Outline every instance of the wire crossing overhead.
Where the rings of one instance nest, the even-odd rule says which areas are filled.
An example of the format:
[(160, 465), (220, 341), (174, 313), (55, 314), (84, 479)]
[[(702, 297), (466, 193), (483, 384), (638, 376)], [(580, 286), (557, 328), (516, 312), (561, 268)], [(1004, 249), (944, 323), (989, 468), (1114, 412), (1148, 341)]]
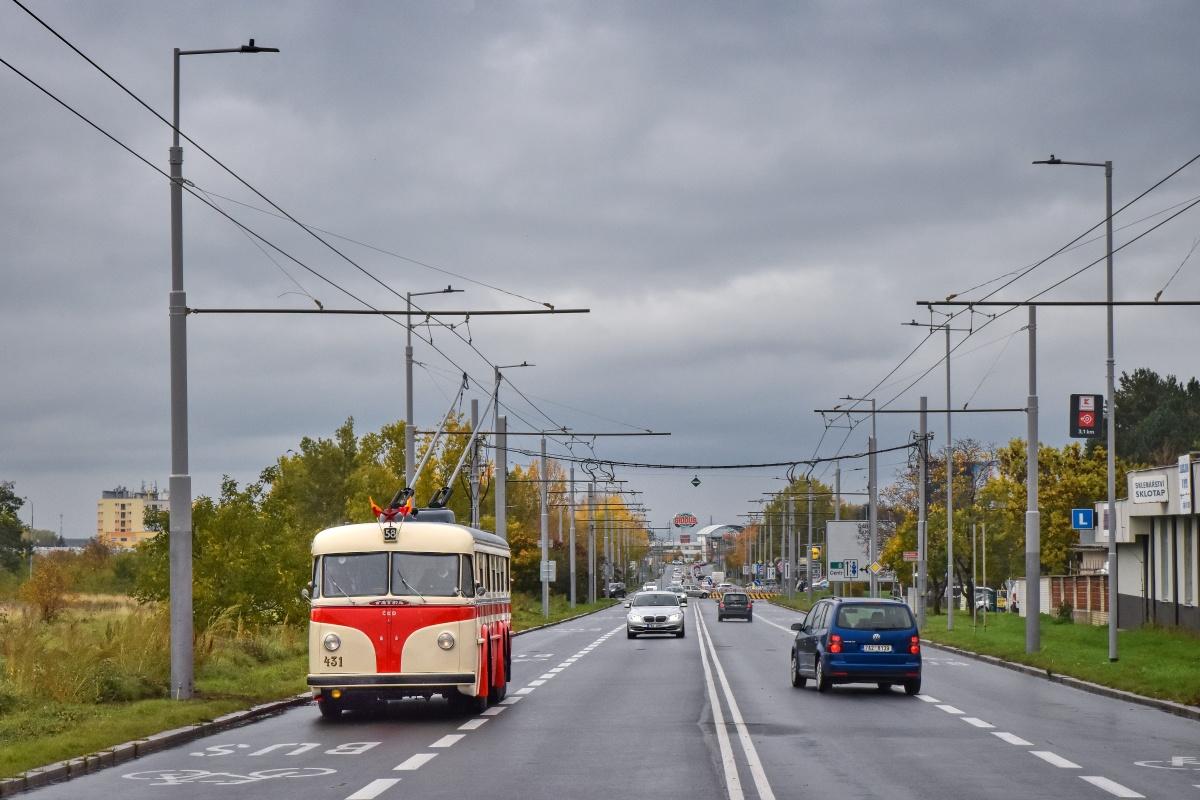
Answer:
[[(822, 458), (797, 459), (784, 461), (756, 463), (726, 464), (662, 464), (567, 456), (554, 456), (554, 460), (587, 465), (606, 466), (612, 468), (689, 470), (730, 470), (792, 467), (864, 458), (871, 455), (912, 449), (919, 445), (911, 442), (906, 444), (880, 449), (864, 451), (856, 453)], [(540, 456), (535, 451), (509, 447), (509, 451), (529, 456)]]

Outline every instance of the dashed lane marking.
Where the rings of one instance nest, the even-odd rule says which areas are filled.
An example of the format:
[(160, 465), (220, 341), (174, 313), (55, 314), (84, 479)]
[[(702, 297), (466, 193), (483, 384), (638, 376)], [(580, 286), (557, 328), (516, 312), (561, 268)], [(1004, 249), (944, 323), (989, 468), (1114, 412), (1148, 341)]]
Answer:
[(463, 730), (467, 731), (476, 730), (488, 721), (487, 718), (482, 717), (474, 719), (465, 722), (456, 729)]
[(481, 716), (494, 716), (498, 715), (505, 710), (506, 707), (502, 705), (498, 705), (490, 708), (482, 712)]
[(397, 778), (390, 779), (377, 779), (372, 781), (356, 792), (348, 796), (345, 800), (373, 800), (385, 791), (393, 786), (401, 780)]
[(1145, 798), (1145, 796), (1107, 778), (1100, 776), (1078, 776), (1083, 780), (1119, 798)]
[(526, 695), (532, 693), (535, 689), (527, 686), (516, 690), (514, 694), (521, 695)]
[(437, 753), (419, 753), (410, 757), (400, 764), (393, 768), (396, 771), (411, 771), (416, 770), (436, 757)]
[(918, 694), (917, 697), (921, 700), (928, 703), (932, 703), (936, 704), (942, 702), (939, 700), (931, 696), (923, 694)]
[(996, 727), (993, 725), (976, 717), (964, 717), (960, 717), (961, 720), (975, 727), (983, 729), (990, 729)]
[(523, 698), (519, 696), (512, 696), (500, 701), (500, 705), (505, 706), (510, 706), (515, 704)]
[(537, 679), (529, 682), (528, 687), (537, 687), (545, 684), (546, 680), (541, 679)]
[(442, 737), (430, 745), (430, 748), (447, 748), (451, 747), (465, 737), (465, 734), (449, 734)]
[(1067, 769), (1081, 769), (1079, 765), (1052, 752), (1048, 751), (1028, 751), (1033, 755), (1057, 767)]
[(963, 711), (951, 705), (945, 704), (940, 704), (936, 706), (947, 713), (955, 715), (961, 715), (965, 713)]
[(544, 674), (539, 677), (539, 680), (547, 680), (552, 679), (555, 675), (554, 671), (552, 670)]
[(999, 732), (993, 731), (992, 734), (1002, 740), (1008, 743), (1017, 746), (1030, 747), (1034, 744), (1014, 734), (1007, 732)]
[(561, 665), (550, 670), (549, 670), (547, 674), (557, 674), (562, 672), (565, 668), (565, 666)]

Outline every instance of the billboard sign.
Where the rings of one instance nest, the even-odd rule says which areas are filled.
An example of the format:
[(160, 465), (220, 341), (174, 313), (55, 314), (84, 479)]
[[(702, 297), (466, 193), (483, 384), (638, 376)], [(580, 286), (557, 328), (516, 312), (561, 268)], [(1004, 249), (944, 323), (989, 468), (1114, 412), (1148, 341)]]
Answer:
[(1150, 474), (1146, 475), (1135, 475), (1132, 479), (1132, 499), (1135, 504), (1150, 503), (1166, 503), (1169, 497), (1168, 482), (1165, 474)]
[(695, 527), (698, 523), (697, 517), (690, 513), (685, 512), (674, 515), (673, 524), (675, 527), (686, 528), (690, 528)]
[(1191, 459), (1189, 454), (1178, 457), (1178, 481), (1180, 514), (1189, 515), (1193, 513), (1193, 496), (1191, 476)]
[[(830, 580), (855, 581), (870, 581), (868, 567), (872, 562), (868, 554), (869, 534), (869, 523), (864, 520), (840, 520), (827, 522), (826, 528), (825, 559), (828, 563), (828, 576)], [(883, 547), (894, 531), (894, 525), (882, 521), (878, 523), (880, 541), (876, 553), (882, 552)], [(887, 571), (881, 571), (878, 576), (883, 581), (892, 580), (893, 574)]]
[(1088, 394), (1071, 394), (1070, 399), (1070, 428), (1069, 435), (1073, 438), (1095, 438), (1101, 435), (1104, 428), (1104, 395)]

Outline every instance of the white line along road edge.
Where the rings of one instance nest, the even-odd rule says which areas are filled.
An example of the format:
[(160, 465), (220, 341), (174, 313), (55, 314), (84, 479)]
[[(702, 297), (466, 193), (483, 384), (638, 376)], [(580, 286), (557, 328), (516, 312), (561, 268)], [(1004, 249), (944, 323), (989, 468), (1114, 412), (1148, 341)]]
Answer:
[[(751, 738), (721, 664), (699, 608), (696, 608), (696, 617), (702, 640), (701, 646), (703, 659), (705, 649), (711, 658), (724, 695), (729, 707), (730, 717), (737, 731), (739, 740), (746, 757), (748, 767), (753, 778), (760, 800), (775, 800), (775, 796), (763, 769), (755, 746)], [(710, 680), (706, 667), (706, 678)]]

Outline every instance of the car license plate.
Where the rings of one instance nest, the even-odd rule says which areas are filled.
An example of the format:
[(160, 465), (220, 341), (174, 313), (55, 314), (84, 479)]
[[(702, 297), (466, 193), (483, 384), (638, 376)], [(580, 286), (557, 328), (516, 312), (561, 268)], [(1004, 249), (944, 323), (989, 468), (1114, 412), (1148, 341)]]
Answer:
[(866, 644), (861, 648), (866, 652), (892, 652), (892, 645), (886, 645)]

